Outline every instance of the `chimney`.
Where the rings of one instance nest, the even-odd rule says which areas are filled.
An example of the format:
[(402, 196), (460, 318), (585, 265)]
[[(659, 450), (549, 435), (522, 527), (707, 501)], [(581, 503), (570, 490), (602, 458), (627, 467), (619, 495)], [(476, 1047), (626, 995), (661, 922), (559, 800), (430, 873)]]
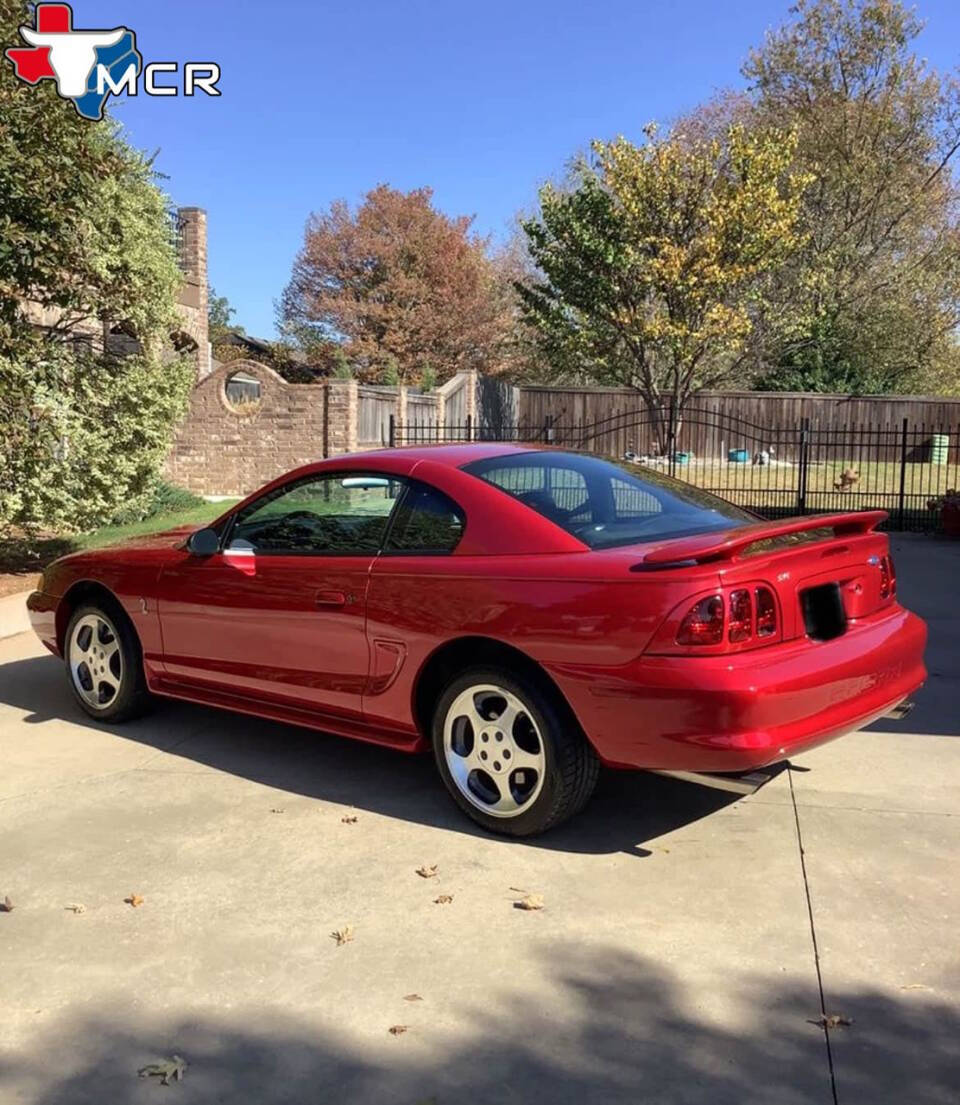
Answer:
[(181, 311), (187, 324), (187, 329), (197, 342), (198, 380), (204, 379), (211, 372), (211, 359), (208, 335), (208, 277), (207, 254), (207, 212), (200, 207), (180, 207), (177, 212), (179, 263), (184, 275), (184, 284), (180, 298)]

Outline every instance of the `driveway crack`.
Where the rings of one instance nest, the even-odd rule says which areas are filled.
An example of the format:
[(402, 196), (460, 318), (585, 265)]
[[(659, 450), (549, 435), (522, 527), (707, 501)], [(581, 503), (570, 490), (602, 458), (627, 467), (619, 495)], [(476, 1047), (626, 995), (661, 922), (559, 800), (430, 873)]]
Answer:
[(787, 773), (792, 806), (794, 814), (797, 841), (811, 936), (820, 1005), (822, 1030), (824, 1037), (833, 1105), (839, 1105), (836, 1078), (828, 1024), (820, 959), (811, 894), (807, 870), (798, 808), (792, 776), (792, 770), (788, 769)]

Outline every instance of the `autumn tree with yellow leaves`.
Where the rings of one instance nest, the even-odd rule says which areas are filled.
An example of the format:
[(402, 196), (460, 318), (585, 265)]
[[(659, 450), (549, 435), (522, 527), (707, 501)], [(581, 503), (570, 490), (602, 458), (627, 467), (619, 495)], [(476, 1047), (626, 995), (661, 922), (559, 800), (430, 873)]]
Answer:
[(547, 186), (540, 191), (540, 213), (522, 224), (539, 278), (516, 285), (527, 335), (555, 378), (637, 389), (652, 414), (661, 447), (666, 441), (669, 409), (677, 420), (690, 397), (698, 391), (731, 380), (751, 356), (752, 339), (762, 318), (777, 307), (770, 299), (771, 275), (800, 244), (798, 221), (801, 195), (810, 176), (794, 169), (796, 134), (772, 129), (755, 132), (734, 124), (721, 139), (670, 132), (661, 137), (651, 124), (641, 146), (624, 139), (593, 143), (592, 158), (577, 164), (570, 188)]

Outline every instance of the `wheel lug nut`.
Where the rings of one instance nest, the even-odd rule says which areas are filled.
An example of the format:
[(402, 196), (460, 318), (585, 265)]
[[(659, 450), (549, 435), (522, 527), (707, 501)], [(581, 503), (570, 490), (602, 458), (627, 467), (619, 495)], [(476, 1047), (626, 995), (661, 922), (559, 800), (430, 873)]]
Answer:
[(503, 733), (498, 731), (496, 734), (496, 739), (498, 742), (503, 740)]
[(497, 771), (501, 770), (500, 769), (500, 763), (495, 761), (493, 765), (494, 769)]
[(484, 733), (481, 735), (481, 739), (483, 742), (487, 742), (489, 738), (488, 739), (488, 734)]
[(487, 756), (487, 752), (485, 751), (481, 751), (480, 756), (481, 759), (485, 761), (488, 757)]
[(509, 750), (508, 749), (504, 749), (503, 754), (504, 759), (508, 760), (511, 758), (511, 754)]

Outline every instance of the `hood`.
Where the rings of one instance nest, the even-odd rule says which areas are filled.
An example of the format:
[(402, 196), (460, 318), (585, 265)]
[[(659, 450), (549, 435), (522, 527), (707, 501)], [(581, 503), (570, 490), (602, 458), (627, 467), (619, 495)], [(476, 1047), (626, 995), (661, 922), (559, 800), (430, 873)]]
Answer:
[(189, 535), (202, 527), (195, 523), (155, 533), (133, 537), (105, 546), (79, 550), (59, 559), (65, 561), (114, 556), (119, 553), (143, 551), (160, 551), (176, 548), (183, 544)]

